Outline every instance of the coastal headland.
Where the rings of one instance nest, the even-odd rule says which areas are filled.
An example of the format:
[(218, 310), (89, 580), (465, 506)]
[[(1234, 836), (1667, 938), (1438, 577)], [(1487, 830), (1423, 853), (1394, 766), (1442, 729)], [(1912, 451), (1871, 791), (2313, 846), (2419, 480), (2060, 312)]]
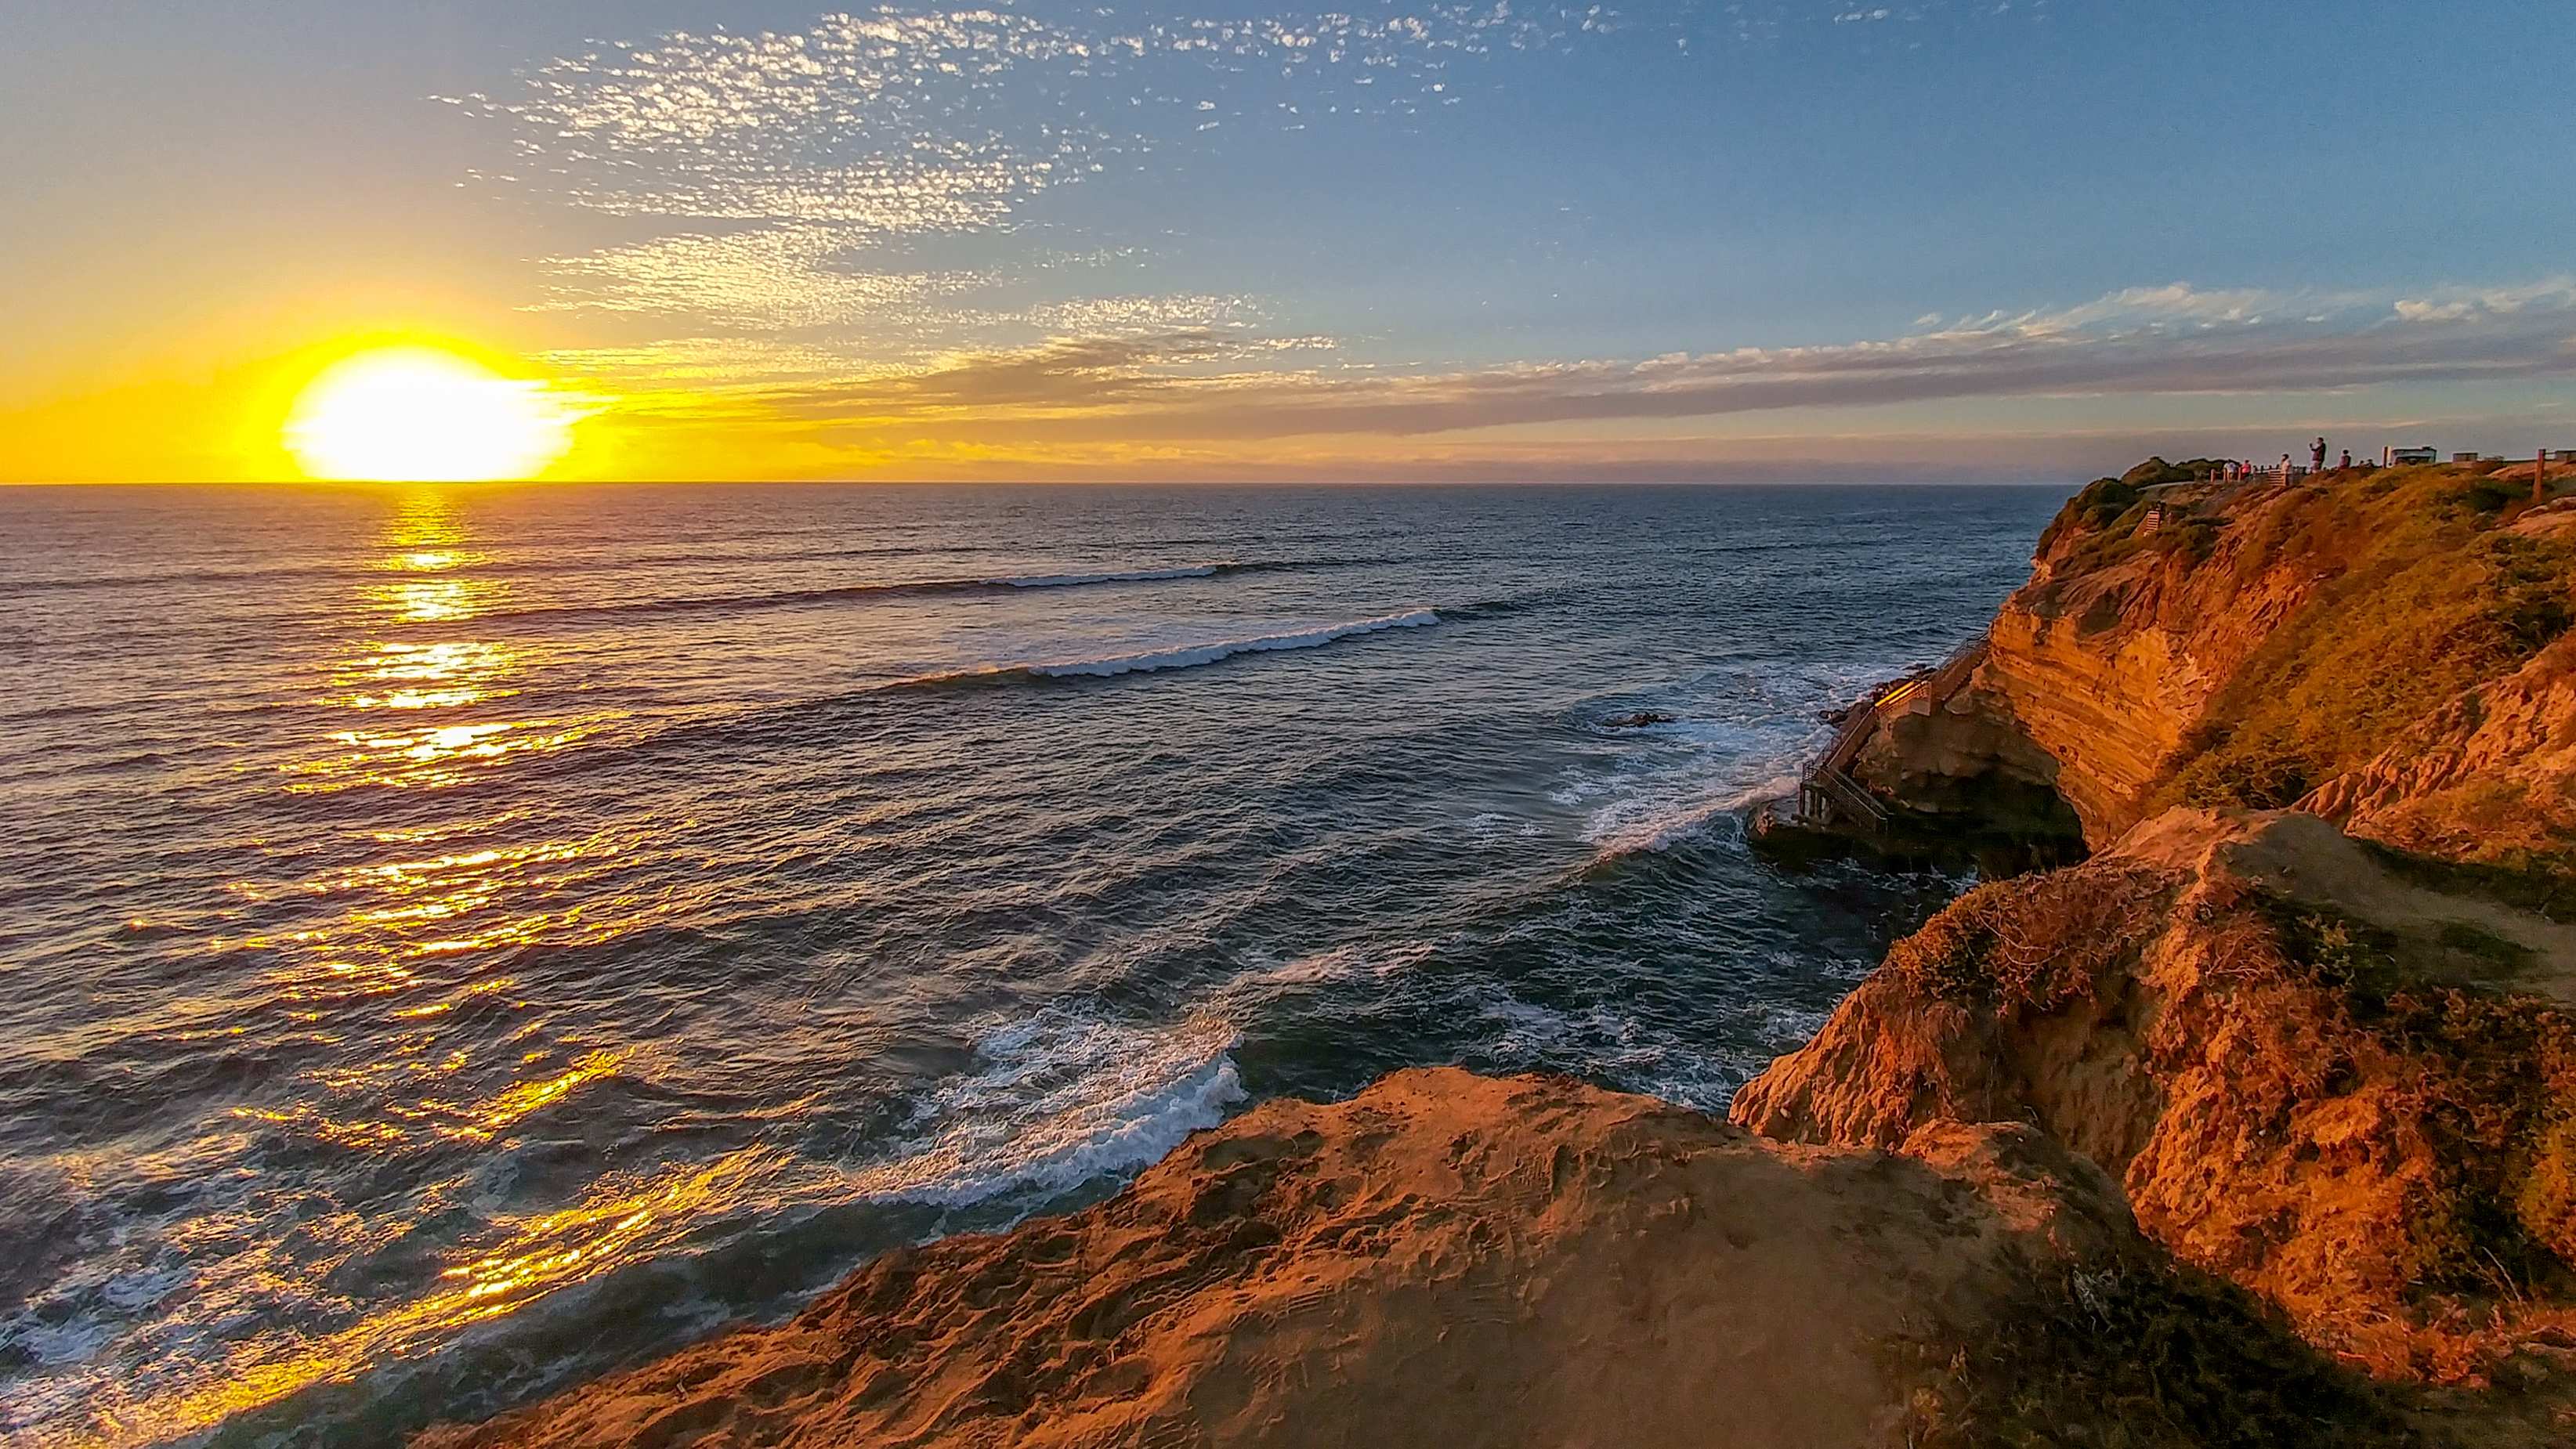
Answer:
[(2359, 469), (2233, 485), (2175, 484), (2161, 461), (2078, 492), (2040, 539), (2032, 575), (1940, 688), (1869, 713), (1845, 753), (1847, 844), (1948, 834), (2076, 863), (1989, 877), (1901, 942), (1812, 1038), (1739, 1091), (1729, 1121), (1564, 1080), (1403, 1071), (1338, 1104), (1272, 1100), (1193, 1138), (1115, 1197), (1077, 1213), (885, 1254), (785, 1324), (740, 1328), (482, 1425), (433, 1428), (420, 1445), (2193, 1445), (2576, 1444), (2576, 507), (2522, 464)]

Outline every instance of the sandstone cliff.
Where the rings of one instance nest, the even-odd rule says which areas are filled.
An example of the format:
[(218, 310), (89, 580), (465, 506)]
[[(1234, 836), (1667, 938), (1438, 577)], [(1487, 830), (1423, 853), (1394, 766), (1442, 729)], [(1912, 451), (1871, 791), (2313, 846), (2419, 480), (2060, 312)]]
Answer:
[(1984, 809), (1973, 784), (1999, 782), (2053, 789), (2099, 849), (2154, 811), (2173, 804), (2307, 808), (2392, 842), (2520, 866), (2565, 853), (2576, 840), (2575, 657), (2556, 644), (2576, 614), (2576, 499), (2521, 511), (2528, 473), (2434, 467), (2325, 476), (2317, 481), (2153, 490), (2104, 479), (2071, 501), (2042, 538), (2031, 581), (1999, 611), (1984, 664), (1944, 709), (1889, 721), (1856, 762), (1861, 781), (1898, 802), (1936, 813)]
[(2576, 990), (2576, 930), (2494, 901), (2426, 889), (2314, 816), (2173, 811), (2078, 868), (1989, 885), (1963, 898), (1898, 947), (1812, 1041), (1739, 1092), (1734, 1120), (1786, 1141), (1887, 1146), (1935, 1122), (2030, 1122), (2120, 1177), (2141, 1229), (2184, 1258), (2279, 1304), (2313, 1343), (2388, 1375), (2448, 1382), (2557, 1378), (2576, 1366)]
[(2309, 1342), (2389, 1380), (2463, 1387), (2434, 1425), (2477, 1442), (2576, 1443), (2576, 925), (2576, 500), (2530, 503), (2530, 470), (2449, 467), (2330, 475), (2308, 482), (2148, 491), (2153, 465), (2127, 480), (2102, 480), (2071, 500), (2040, 542), (2032, 580), (1998, 614), (1979, 670), (1938, 708), (1883, 718), (1854, 772), (1891, 804), (1962, 831), (2035, 820), (2026, 796), (2051, 791), (2098, 854), (2080, 867), (1981, 886), (1898, 946), (1812, 1041), (1742, 1089), (1733, 1118), (1784, 1141), (1886, 1147), (1933, 1123), (2029, 1122), (2117, 1175), (2146, 1235), (2280, 1308)]
[(432, 1431), (430, 1445), (960, 1445), (1707, 1446), (1739, 1449), (2005, 1443), (2345, 1445), (2405, 1441), (2375, 1398), (2137, 1239), (2111, 1183), (2028, 1127), (1929, 1123), (1889, 1153), (1784, 1146), (1684, 1109), (1551, 1079), (1494, 1080), (1434, 1069), (1399, 1073), (1339, 1106), (1275, 1100), (1196, 1138), (1107, 1204), (1001, 1236), (952, 1239), (882, 1258), (784, 1327), (740, 1331), (477, 1429)]

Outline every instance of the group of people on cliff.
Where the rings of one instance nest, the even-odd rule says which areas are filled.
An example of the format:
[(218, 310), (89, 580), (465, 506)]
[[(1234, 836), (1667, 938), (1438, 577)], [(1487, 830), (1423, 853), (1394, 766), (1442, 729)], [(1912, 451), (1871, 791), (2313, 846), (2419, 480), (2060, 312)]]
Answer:
[[(2260, 477), (2290, 478), (2298, 473), (2291, 454), (2285, 452), (2275, 465), (2259, 466), (2248, 460), (2225, 460), (2222, 466), (2223, 481), (2233, 482)], [(2310, 446), (2309, 473), (2321, 473), (2327, 470), (2328, 442), (2321, 435)], [(2354, 462), (2350, 449), (2345, 448), (2336, 466), (2338, 470), (2352, 469)]]

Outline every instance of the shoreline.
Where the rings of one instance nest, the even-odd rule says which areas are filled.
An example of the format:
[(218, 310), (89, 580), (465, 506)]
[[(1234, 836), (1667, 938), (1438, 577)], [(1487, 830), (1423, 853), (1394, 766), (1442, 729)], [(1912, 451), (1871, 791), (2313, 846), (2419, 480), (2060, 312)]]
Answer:
[[(782, 1327), (737, 1329), (480, 1426), (434, 1429), (422, 1445), (786, 1442), (806, 1436), (920, 1444), (1355, 1443), (1386, 1433), (1467, 1443), (1987, 1444), (2083, 1424), (2133, 1443), (2552, 1443), (2576, 1431), (2576, 1023), (2576, 921), (2548, 844), (2576, 826), (2540, 809), (2509, 858), (2471, 828), (2502, 788), (2534, 803), (2576, 778), (2576, 753), (2488, 748), (2482, 731), (2576, 727), (2573, 510), (2476, 510), (2468, 470), (2432, 468), (2253, 487), (2174, 520), (2115, 479), (2080, 492), (2042, 538), (2031, 581), (1998, 613), (1989, 649), (1939, 701), (1885, 718), (1850, 754), (1854, 781), (1933, 841), (2029, 840), (2034, 820), (2078, 862), (1991, 876), (1898, 943), (1810, 1040), (1738, 1090), (1728, 1119), (1552, 1080), (1412, 1069), (1329, 1107), (1277, 1097), (1191, 1138), (1127, 1189), (1082, 1212), (887, 1254)], [(2352, 663), (2353, 620), (2378, 609), (2394, 638), (2492, 618), (2491, 590), (2440, 581), (2504, 566), (2522, 583), (2498, 646), (2426, 705), (2300, 743), (2321, 780), (2248, 772), (2271, 708), (2316, 680), (2411, 686)], [(1873, 1267), (1800, 1235), (1845, 1209), (1865, 1212)]]

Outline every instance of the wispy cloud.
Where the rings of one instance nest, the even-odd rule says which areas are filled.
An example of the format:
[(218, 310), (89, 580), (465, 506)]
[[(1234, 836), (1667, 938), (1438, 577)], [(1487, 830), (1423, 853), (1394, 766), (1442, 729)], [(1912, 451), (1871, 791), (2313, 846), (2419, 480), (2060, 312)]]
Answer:
[(1066, 439), (1119, 437), (1233, 439), (1325, 434), (1415, 436), (1540, 423), (1702, 418), (1781, 409), (1859, 407), (1968, 398), (2281, 393), (2404, 383), (2483, 381), (2576, 374), (2576, 287), (2557, 281), (2440, 299), (2330, 299), (2174, 285), (2126, 290), (2071, 307), (1984, 316), (1884, 339), (1619, 360), (1530, 363), (1465, 370), (1285, 367), (1207, 371), (1211, 358), (1244, 355), (1246, 341), (1202, 332), (1051, 342), (1030, 348), (963, 355), (927, 369), (835, 386), (779, 390), (772, 401), (793, 417), (937, 425), (970, 408), (978, 427), (996, 435)]
[(515, 157), (489, 180), (615, 215), (829, 225), (848, 237), (983, 230), (1006, 223), (1032, 196), (1201, 134), (1212, 121), (1290, 125), (1309, 115), (1401, 115), (1459, 102), (1465, 84), (1452, 63), (1501, 51), (1541, 49), (1602, 26), (1603, 8), (1492, 1), (1365, 16), (1329, 11), (1249, 17), (1121, 18), (1105, 8), (1079, 24), (996, 10), (878, 10), (825, 16), (797, 34), (677, 33), (540, 64), (511, 93), (453, 98), (455, 104), (507, 126)]

